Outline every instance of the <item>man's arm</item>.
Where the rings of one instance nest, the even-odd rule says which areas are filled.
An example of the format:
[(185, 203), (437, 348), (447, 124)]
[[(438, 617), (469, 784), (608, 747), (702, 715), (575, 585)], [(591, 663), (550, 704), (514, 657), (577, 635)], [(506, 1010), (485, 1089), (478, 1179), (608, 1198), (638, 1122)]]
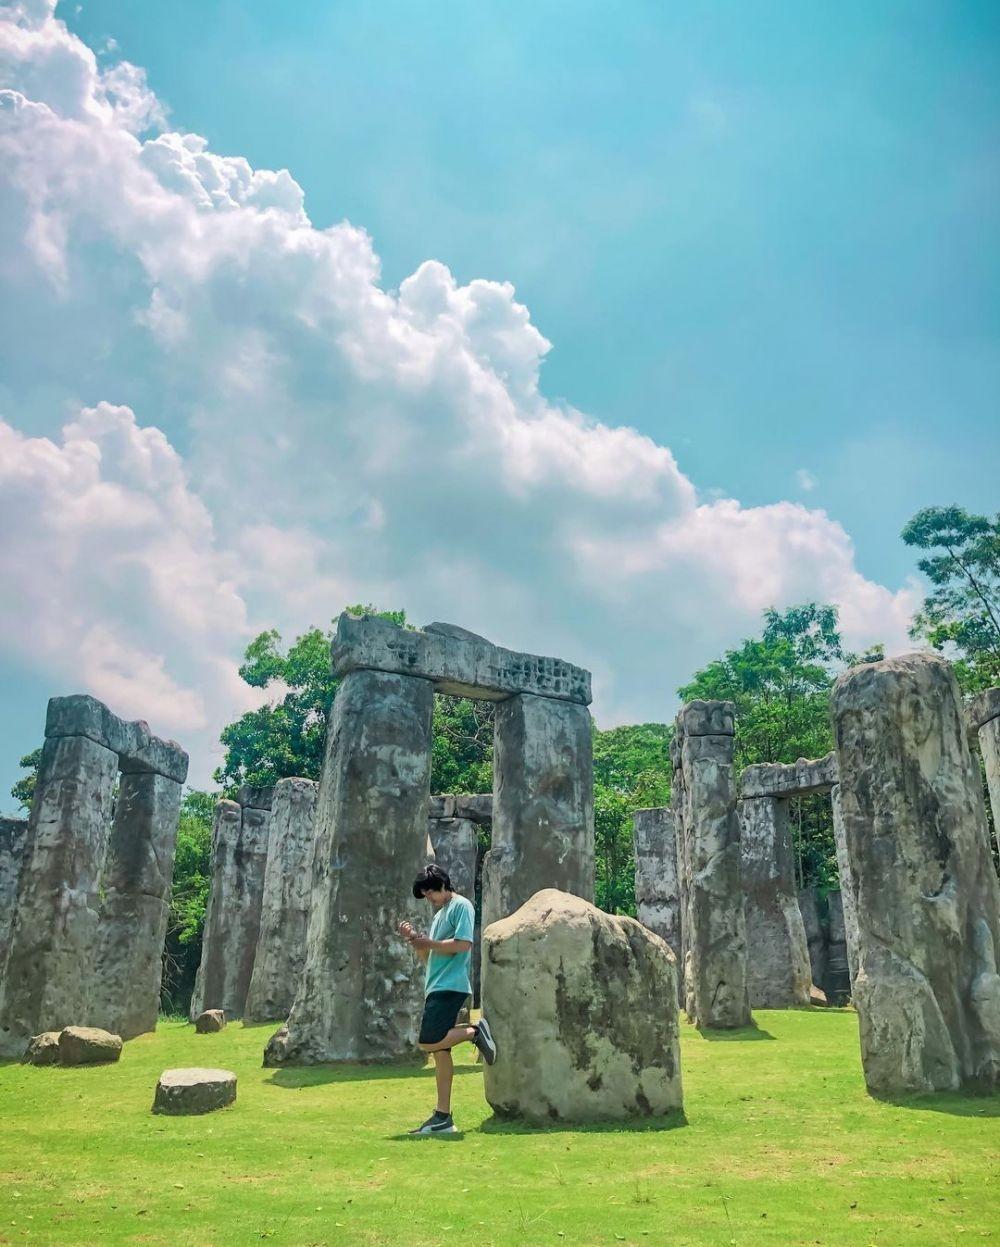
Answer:
[(435, 940), (422, 936), (411, 936), (410, 941), (411, 945), (423, 961), (431, 951), (448, 956), (454, 955), (470, 951), (472, 947), (471, 941), (457, 939)]

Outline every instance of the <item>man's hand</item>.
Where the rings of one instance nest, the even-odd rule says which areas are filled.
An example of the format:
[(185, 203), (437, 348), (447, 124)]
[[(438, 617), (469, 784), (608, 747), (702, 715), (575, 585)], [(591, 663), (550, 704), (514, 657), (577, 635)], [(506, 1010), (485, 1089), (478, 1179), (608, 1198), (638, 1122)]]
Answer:
[(416, 933), (412, 933), (407, 937), (412, 948), (418, 952), (425, 952), (430, 950), (437, 943), (426, 936)]
[(403, 921), (398, 924), (398, 933), (404, 938), (408, 940), (415, 934), (412, 924), (408, 921)]

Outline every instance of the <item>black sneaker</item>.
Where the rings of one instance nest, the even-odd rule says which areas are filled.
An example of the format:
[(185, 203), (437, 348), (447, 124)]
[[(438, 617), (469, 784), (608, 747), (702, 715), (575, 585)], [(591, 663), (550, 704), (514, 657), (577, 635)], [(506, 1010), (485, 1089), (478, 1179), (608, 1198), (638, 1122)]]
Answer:
[(410, 1134), (417, 1135), (433, 1135), (458, 1133), (451, 1114), (443, 1114), (436, 1111), (420, 1126), (411, 1131)]
[(476, 1026), (476, 1033), (473, 1041), (475, 1046), (482, 1056), (486, 1064), (492, 1066), (497, 1058), (497, 1047), (487, 1020), (483, 1016)]

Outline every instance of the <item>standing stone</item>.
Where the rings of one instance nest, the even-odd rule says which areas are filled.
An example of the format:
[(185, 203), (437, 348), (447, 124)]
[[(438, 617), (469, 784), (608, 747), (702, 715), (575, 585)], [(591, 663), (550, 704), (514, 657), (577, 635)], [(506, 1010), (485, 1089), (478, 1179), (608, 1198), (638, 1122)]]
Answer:
[(957, 685), (949, 665), (935, 654), (917, 653), (852, 668), (835, 683), (831, 704), (838, 756), (844, 832), (856, 891), (859, 966), (854, 986), (866, 1083), (873, 1093), (893, 1095), (973, 1086), (994, 1087), (1000, 1082), (1000, 979), (996, 971), (1000, 940), (1000, 888), (990, 858), (980, 780), (969, 751)]
[(685, 968), (685, 1008), (691, 1021), (704, 1028), (735, 1028), (752, 1023), (748, 991), (746, 932), (741, 883), (740, 827), (736, 811), (736, 788), (733, 763), (734, 705), (730, 702), (696, 700), (683, 707), (677, 716), (671, 752), (674, 763), (673, 807), (680, 819)]
[(128, 1039), (155, 1029), (159, 1006), (163, 949), (168, 921), (170, 893), (181, 800), (181, 783), (152, 772), (121, 773), (111, 836), (102, 878), (100, 915), (86, 1016), (91, 1023)]
[(970, 703), (967, 711), (970, 723), (977, 735), (986, 776), (997, 848), (1000, 854), (1000, 688), (991, 688), (974, 698)]
[(286, 778), (274, 786), (257, 948), (243, 1017), (246, 1022), (256, 1022), (286, 1018), (292, 1006), (304, 963), (311, 894), (313, 835), (318, 784), (305, 778)]
[(4, 978), (0, 990), (0, 1056), (21, 1056), (32, 1036), (48, 1030), (60, 1030), (88, 1015), (89, 974), (99, 918), (99, 884), (106, 848), (119, 755), (84, 735), (70, 735), (45, 739), (30, 818), (31, 857), (23, 872)]
[(841, 890), (834, 890), (827, 894), (828, 918), (828, 934), (826, 971), (822, 986), (829, 1004), (836, 1007), (844, 1006), (851, 998), (852, 986), (847, 947), (844, 900)]
[(497, 1115), (538, 1123), (622, 1120), (662, 1115), (682, 1106), (675, 958), (665, 942), (632, 918), (606, 914), (580, 898), (548, 888), (536, 894), (514, 914), (484, 929), (483, 996), (502, 1058), (484, 1069), (484, 1093)]
[(402, 919), (419, 924), (422, 915), (412, 895), (412, 882), (425, 860), (434, 684), (428, 679), (356, 669), (343, 677), (332, 707), (316, 816), (313, 897), (307, 938), (305, 968), (288, 1022), (266, 1046), (265, 1065), (306, 1064), (334, 1061), (383, 1061), (422, 1057), (415, 1047), (422, 998), (423, 968), (396, 929)]
[(847, 963), (850, 980), (852, 985), (858, 969), (858, 923), (855, 897), (856, 887), (851, 870), (844, 827), (839, 783), (834, 785), (831, 791), (832, 823), (840, 883), (840, 906), (842, 914)]
[[(635, 896), (639, 921), (667, 943), (680, 966), (682, 953), (681, 898), (677, 854), (677, 830), (673, 811), (667, 807), (639, 809), (633, 813), (635, 877)], [(679, 997), (683, 990), (682, 974), (677, 973)]]
[(748, 986), (751, 1008), (783, 1008), (809, 1005), (811, 977), (807, 938), (795, 890), (793, 849), (787, 801), (771, 796), (743, 798), (738, 804), (747, 953)]
[(27, 855), (28, 833), (28, 819), (0, 817), (0, 982), (2, 982), (17, 901), (19, 879), (22, 867)]
[(513, 696), (497, 705), (495, 725), (493, 826), (491, 850), (484, 857), (482, 875), (483, 927), (514, 912), (540, 888), (551, 887), (592, 900), (594, 893), (594, 826), (591, 716), (585, 705), (526, 693)]
[(192, 1020), (208, 1009), (223, 1009), (228, 1020), (242, 1018), (254, 965), (259, 933), (271, 811), (262, 804), (270, 801), (270, 789), (241, 791), (242, 797), (260, 802), (257, 807), (224, 800), (216, 804), (212, 846), (212, 879), (205, 920), (201, 960), (192, 997), (190, 1015)]
[(827, 954), (827, 940), (821, 919), (818, 892), (816, 886), (807, 886), (798, 892), (798, 901), (807, 941), (811, 973), (812, 984), (819, 988), (825, 982)]

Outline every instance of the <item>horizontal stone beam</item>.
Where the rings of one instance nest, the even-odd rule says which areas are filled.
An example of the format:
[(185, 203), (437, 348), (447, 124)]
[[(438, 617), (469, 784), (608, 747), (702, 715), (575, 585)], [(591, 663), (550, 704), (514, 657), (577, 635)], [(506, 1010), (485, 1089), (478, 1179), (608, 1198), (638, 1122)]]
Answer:
[(156, 773), (183, 784), (188, 774), (188, 755), (176, 742), (162, 739), (152, 734), (145, 721), (126, 721), (111, 712), (103, 703), (88, 695), (77, 694), (49, 699), (44, 735), (47, 739), (76, 736), (85, 737), (119, 755), (120, 770), (127, 773)]
[(744, 769), (739, 779), (739, 795), (741, 799), (765, 797), (792, 797), (830, 791), (838, 779), (836, 755), (832, 752), (819, 759), (800, 759), (790, 764), (755, 764)]
[(970, 700), (966, 706), (966, 716), (971, 727), (977, 731), (991, 721), (1000, 717), (1000, 688), (990, 688)]
[(697, 699), (685, 704), (677, 714), (678, 733), (688, 737), (709, 736), (733, 736), (735, 732), (735, 706), (733, 702), (725, 701), (709, 701)]
[(455, 625), (434, 623), (421, 630), (405, 629), (377, 616), (341, 614), (331, 649), (333, 672), (339, 676), (364, 669), (424, 678), (433, 682), (438, 692), (487, 700), (502, 700), (515, 694), (526, 693), (587, 705), (592, 701), (590, 672), (559, 659), (515, 652), (498, 646)]
[(483, 794), (452, 794), (431, 796), (429, 807), (429, 817), (433, 819), (441, 819), (464, 818), (474, 823), (486, 825), (492, 823), (493, 793)]
[(237, 791), (237, 802), (241, 807), (268, 811), (272, 809), (274, 790), (273, 786), (261, 786), (243, 785)]

